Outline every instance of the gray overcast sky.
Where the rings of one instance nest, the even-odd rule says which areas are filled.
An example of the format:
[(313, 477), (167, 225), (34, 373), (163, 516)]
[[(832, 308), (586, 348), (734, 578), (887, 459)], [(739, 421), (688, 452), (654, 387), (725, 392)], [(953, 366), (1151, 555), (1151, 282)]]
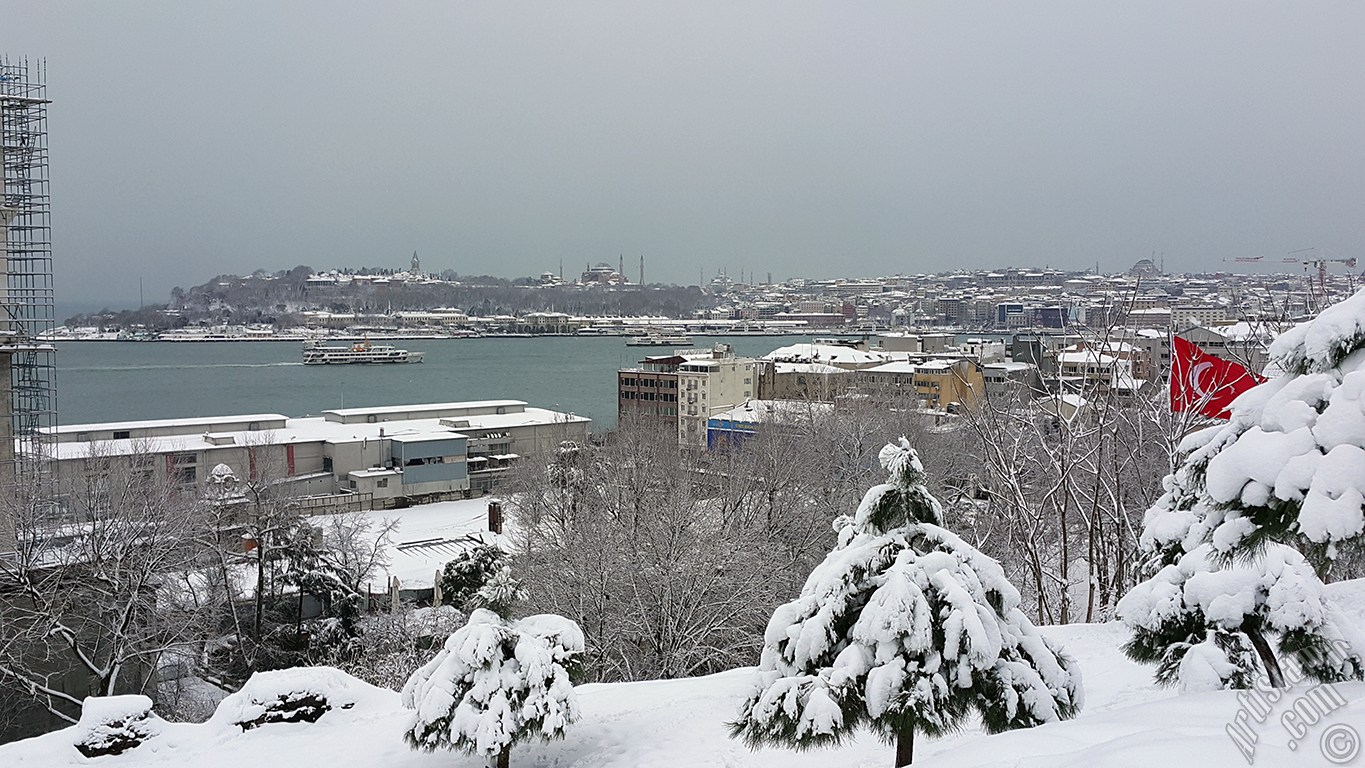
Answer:
[(631, 276), (643, 251), (650, 280), (696, 282), (699, 270), (798, 276), (872, 275), (1013, 264), (1122, 269), (1157, 250), (1172, 270), (1219, 268), (1221, 259), (1314, 247), (1365, 258), (1365, 2), (1161, 2), (623, 3), (47, 2), (0, 0), (0, 54), (48, 58), (57, 287), (64, 301), (136, 302), (139, 275), (151, 300), (219, 273), (295, 266), (403, 266), (414, 249), (427, 269), (517, 277), (625, 256)]

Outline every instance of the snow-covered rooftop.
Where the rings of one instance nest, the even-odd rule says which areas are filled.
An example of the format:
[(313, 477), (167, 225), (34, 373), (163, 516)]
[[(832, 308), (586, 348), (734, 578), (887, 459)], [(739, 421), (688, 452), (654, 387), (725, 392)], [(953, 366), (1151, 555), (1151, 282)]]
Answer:
[(774, 364), (775, 373), (837, 374), (848, 373), (847, 369), (818, 363), (793, 363), (779, 362)]
[(986, 363), (982, 365), (983, 369), (1002, 370), (1007, 372), (1011, 372), (1025, 370), (1036, 367), (1034, 364), (1020, 361), (1000, 361), (1002, 362)]
[(894, 361), (864, 369), (864, 370), (874, 373), (897, 373), (912, 374), (916, 372), (918, 366), (907, 361)]
[(736, 408), (711, 416), (710, 419), (715, 420), (758, 423), (776, 420), (808, 419), (833, 413), (833, 403), (817, 403), (800, 400), (750, 400)]
[(458, 410), (521, 406), (527, 406), (526, 401), (514, 400), (484, 400), (482, 401), (468, 401), (445, 403), (438, 403), (340, 409), (331, 409), (323, 411), (323, 415), (333, 415), (343, 417), (364, 416), (373, 414), (379, 416), (390, 414)]
[[(433, 586), (436, 572), (471, 545), (469, 535), (491, 542), (498, 538), (487, 530), (487, 509), (489, 497), (414, 506), (400, 509), (378, 510), (361, 513), (372, 521), (371, 531), (377, 531), (382, 521), (392, 521), (397, 524), (382, 555), (389, 565), (374, 576), (373, 591), (384, 592), (391, 577), (398, 577), (402, 589), (428, 589)], [(314, 525), (325, 526), (331, 516), (321, 515), (310, 520)]]
[(1094, 350), (1060, 352), (1058, 356), (1058, 362), (1065, 364), (1087, 364), (1108, 366), (1113, 364), (1119, 358)]
[(156, 429), (176, 427), (201, 426), (256, 422), (275, 422), (287, 420), (287, 416), (280, 414), (249, 414), (245, 415), (198, 417), (75, 424), (63, 424), (52, 428), (52, 433), (60, 435), (99, 431), (119, 431), (145, 429)]
[(787, 362), (812, 362), (861, 366), (877, 364), (886, 360), (885, 356), (878, 352), (864, 351), (845, 346), (808, 343), (799, 343), (778, 348), (764, 356), (764, 359)]
[[(591, 422), (588, 418), (541, 408), (528, 408), (504, 414), (479, 414), (384, 421), (344, 423), (322, 417), (286, 418), (282, 427), (265, 431), (216, 432), (212, 434), (184, 434), (109, 440), (63, 442), (51, 445), (52, 456), (58, 460), (83, 458), (95, 453), (105, 456), (163, 453), (211, 449), (225, 444), (244, 445), (285, 445), (315, 442), (348, 443), (389, 438), (405, 441), (444, 439), (466, 436), (469, 431), (505, 429), (519, 426), (581, 424)], [(98, 432), (109, 431), (105, 425), (93, 424), (81, 431)], [(459, 425), (442, 424), (443, 418), (448, 422), (453, 418)], [(409, 413), (419, 408), (407, 407)]]

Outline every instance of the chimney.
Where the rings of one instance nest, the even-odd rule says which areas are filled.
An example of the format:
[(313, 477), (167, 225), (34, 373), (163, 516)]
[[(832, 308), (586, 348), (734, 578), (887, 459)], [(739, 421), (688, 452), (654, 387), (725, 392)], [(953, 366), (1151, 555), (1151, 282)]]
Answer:
[(488, 530), (493, 533), (500, 534), (503, 532), (503, 518), (501, 505), (500, 501), (494, 499), (489, 501), (487, 509), (488, 521)]

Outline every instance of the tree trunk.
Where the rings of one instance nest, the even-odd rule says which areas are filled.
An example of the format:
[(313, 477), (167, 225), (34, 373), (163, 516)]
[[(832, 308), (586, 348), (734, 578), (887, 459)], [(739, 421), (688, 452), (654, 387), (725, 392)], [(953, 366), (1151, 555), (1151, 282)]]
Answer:
[[(256, 587), (253, 626), (253, 638), (254, 646), (259, 647), (261, 640), (265, 599), (263, 594), (265, 581), (265, 567), (263, 547), (262, 543), (258, 539), (255, 551), (257, 560)], [(254, 670), (254, 660), (252, 666)]]
[(896, 744), (896, 755), (895, 768), (901, 768), (912, 763), (913, 756), (914, 734), (914, 727), (912, 726), (898, 733)]
[(510, 768), (510, 758), (511, 746), (509, 745), (496, 757), (491, 768)]
[(1265, 638), (1257, 628), (1245, 632), (1266, 671), (1270, 687), (1278, 689), (1286, 686), (1282, 671), (1274, 654)]

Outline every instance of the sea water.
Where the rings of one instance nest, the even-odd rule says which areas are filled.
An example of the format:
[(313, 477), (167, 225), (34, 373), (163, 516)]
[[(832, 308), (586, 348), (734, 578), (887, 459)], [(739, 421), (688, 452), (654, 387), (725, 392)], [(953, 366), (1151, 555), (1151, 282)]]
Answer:
[[(554, 337), (378, 341), (425, 354), (421, 364), (302, 366), (301, 344), (293, 342), (65, 342), (58, 344), (57, 405), (59, 424), (266, 413), (291, 416), (315, 415), (327, 409), (491, 399), (521, 399), (533, 406), (573, 413), (593, 419), (595, 430), (610, 428), (616, 421), (616, 369), (635, 365), (647, 355), (668, 354), (668, 348), (626, 347), (622, 337)], [(698, 348), (725, 341), (741, 356), (761, 356), (778, 347), (810, 340), (803, 337), (696, 337)]]

